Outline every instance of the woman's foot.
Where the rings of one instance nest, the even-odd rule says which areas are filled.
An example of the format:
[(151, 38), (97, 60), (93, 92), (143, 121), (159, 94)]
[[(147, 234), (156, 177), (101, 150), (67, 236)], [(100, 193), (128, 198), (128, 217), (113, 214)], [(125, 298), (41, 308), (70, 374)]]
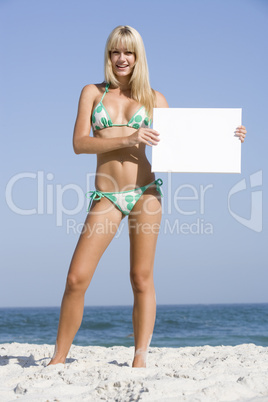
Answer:
[(59, 363), (64, 364), (65, 364), (65, 360), (67, 359), (64, 358), (56, 357), (52, 357), (51, 361), (49, 362), (47, 366), (52, 365), (61, 364)]
[(139, 368), (146, 368), (146, 359), (147, 353), (146, 351), (142, 351), (138, 349), (135, 353), (134, 359), (133, 360), (132, 367)]

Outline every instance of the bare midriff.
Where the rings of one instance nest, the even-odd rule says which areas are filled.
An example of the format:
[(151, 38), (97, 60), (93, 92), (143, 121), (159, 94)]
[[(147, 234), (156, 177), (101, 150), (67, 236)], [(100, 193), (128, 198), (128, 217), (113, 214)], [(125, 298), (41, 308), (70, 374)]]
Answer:
[[(113, 151), (97, 154), (97, 164), (95, 186), (99, 191), (108, 192), (116, 192), (129, 190), (146, 185), (155, 180), (155, 175), (151, 171), (151, 166), (145, 154), (145, 144), (141, 143), (134, 146), (122, 148)], [(97, 138), (106, 138), (127, 137), (134, 133), (137, 129), (125, 126), (123, 127), (110, 127), (95, 131), (93, 135)]]

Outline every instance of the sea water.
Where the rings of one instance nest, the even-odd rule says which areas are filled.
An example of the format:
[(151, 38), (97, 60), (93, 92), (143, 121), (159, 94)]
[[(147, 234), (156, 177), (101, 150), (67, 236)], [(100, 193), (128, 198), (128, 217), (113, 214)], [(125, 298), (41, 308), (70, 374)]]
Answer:
[[(151, 347), (177, 347), (211, 345), (211, 346), (226, 345), (234, 346), (239, 344), (248, 343), (264, 346), (268, 346), (268, 304), (222, 304), (220, 305), (158, 305), (154, 331), (151, 343)], [(74, 344), (85, 346), (95, 345), (102, 346), (112, 346), (116, 345), (127, 346), (133, 346), (134, 342), (132, 322), (132, 306), (86, 306), (84, 312), (83, 322), (74, 340)], [(59, 307), (43, 307), (41, 308), (0, 308), (0, 343), (8, 343), (13, 342), (43, 344), (55, 344), (59, 315), (60, 311)]]

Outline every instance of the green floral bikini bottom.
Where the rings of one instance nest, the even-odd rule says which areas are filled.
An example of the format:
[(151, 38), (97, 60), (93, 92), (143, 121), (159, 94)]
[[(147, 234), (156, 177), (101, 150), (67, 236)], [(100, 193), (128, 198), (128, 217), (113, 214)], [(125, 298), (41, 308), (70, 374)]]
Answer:
[(118, 209), (125, 215), (129, 215), (134, 206), (139, 199), (146, 190), (151, 186), (156, 185), (156, 189), (160, 194), (162, 198), (163, 196), (162, 192), (160, 187), (164, 182), (160, 178), (142, 187), (131, 190), (119, 192), (103, 192), (98, 190), (86, 192), (86, 197), (91, 198), (89, 206), (87, 211), (89, 212), (93, 200), (97, 201), (104, 197), (105, 197), (115, 204)]

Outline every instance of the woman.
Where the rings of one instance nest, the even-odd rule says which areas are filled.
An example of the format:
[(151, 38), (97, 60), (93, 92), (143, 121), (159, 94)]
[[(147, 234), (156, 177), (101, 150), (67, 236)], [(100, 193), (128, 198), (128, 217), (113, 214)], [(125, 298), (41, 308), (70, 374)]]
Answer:
[[(105, 56), (105, 83), (85, 86), (82, 91), (74, 130), (73, 143), (75, 153), (97, 154), (96, 191), (90, 192), (91, 201), (88, 214), (71, 262), (62, 303), (55, 352), (50, 364), (64, 363), (75, 335), (79, 328), (82, 320), (84, 304), (84, 295), (90, 283), (99, 260), (114, 236), (122, 218), (128, 215), (130, 246), (130, 278), (134, 296), (133, 323), (135, 350), (132, 367), (146, 367), (146, 355), (153, 332), (156, 310), (155, 292), (153, 278), (154, 257), (161, 218), (161, 179), (156, 180), (145, 154), (145, 145), (156, 146), (159, 140), (159, 133), (150, 128), (153, 107), (168, 107), (168, 103), (162, 94), (151, 89), (144, 46), (140, 35), (136, 30), (128, 26), (119, 26), (112, 31), (106, 43)], [(241, 141), (244, 141), (245, 130), (241, 127), (239, 133)], [(105, 231), (93, 232), (102, 225)], [(93, 137), (88, 136), (92, 127)]]

